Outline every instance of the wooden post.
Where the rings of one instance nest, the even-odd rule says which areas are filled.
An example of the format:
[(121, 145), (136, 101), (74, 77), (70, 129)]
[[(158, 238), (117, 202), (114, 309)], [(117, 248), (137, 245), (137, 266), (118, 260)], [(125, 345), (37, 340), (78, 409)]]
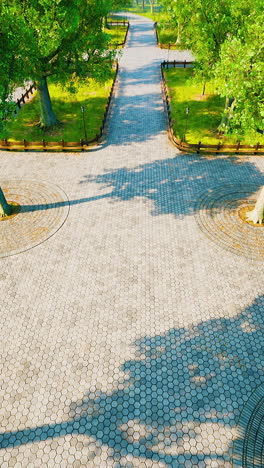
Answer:
[(27, 145), (27, 143), (25, 139), (23, 139), (24, 149), (24, 151), (28, 150), (26, 149)]
[(83, 139), (80, 139), (81, 152), (82, 151), (84, 151), (83, 144)]
[(255, 147), (254, 155), (255, 154), (257, 154), (260, 144), (259, 142), (258, 142)]
[(201, 142), (200, 140), (197, 146), (197, 154), (201, 153), (200, 152)]
[(239, 152), (239, 150), (241, 142), (239, 140), (236, 145), (236, 152)]
[(21, 108), (21, 104), (19, 99), (17, 99), (17, 105), (19, 109)]
[(186, 68), (186, 59), (184, 62), (184, 68)]
[(46, 143), (44, 138), (42, 141), (43, 146), (43, 150), (46, 151)]
[(221, 142), (218, 142), (217, 151), (219, 151), (221, 146)]

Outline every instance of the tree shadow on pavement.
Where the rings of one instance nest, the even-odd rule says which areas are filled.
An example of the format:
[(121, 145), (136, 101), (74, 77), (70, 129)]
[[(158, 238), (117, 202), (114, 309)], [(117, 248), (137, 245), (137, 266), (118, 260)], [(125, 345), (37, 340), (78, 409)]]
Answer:
[[(121, 168), (98, 175), (85, 175), (80, 184), (99, 184), (101, 189), (90, 196), (68, 201), (39, 205), (23, 205), (20, 213), (51, 209), (67, 205), (73, 206), (84, 203), (91, 203), (103, 199), (107, 199), (111, 202), (128, 201), (138, 197), (152, 201), (153, 207), (151, 214), (155, 216), (167, 214), (172, 214), (179, 218), (193, 214), (200, 209), (199, 200), (200, 196), (211, 192), (220, 185), (233, 186), (241, 186), (241, 199), (245, 196), (243, 192), (243, 187), (248, 187), (248, 193), (251, 188), (255, 191), (264, 184), (264, 176), (252, 163), (229, 157), (223, 158), (219, 156), (212, 158), (195, 155), (180, 155), (170, 159), (159, 160), (132, 168)], [(222, 207), (222, 200), (215, 199), (214, 210)], [(107, 188), (107, 193), (100, 194), (100, 190)], [(239, 196), (234, 199), (239, 203)], [(232, 198), (232, 193), (227, 195)], [(234, 202), (231, 207), (234, 209)]]
[[(189, 215), (193, 215), (200, 208), (197, 202), (200, 196), (213, 191), (218, 185), (240, 186), (253, 185), (254, 190), (264, 184), (264, 177), (252, 163), (239, 160), (233, 157), (216, 157), (212, 158), (195, 155), (180, 155), (172, 159), (159, 160), (152, 163), (138, 166), (132, 169), (122, 168), (95, 176), (87, 175), (81, 183), (88, 183), (95, 182), (102, 185), (102, 188), (112, 188), (111, 197), (113, 202), (128, 201), (136, 197), (140, 197), (153, 201), (152, 215), (172, 214), (177, 217)], [(214, 209), (221, 206), (222, 201), (215, 199)], [(108, 192), (107, 197), (111, 195)]]
[[(136, 358), (123, 364), (123, 371), (128, 375), (118, 385), (116, 389), (105, 393), (100, 391), (87, 393), (81, 402), (72, 403), (69, 413), (69, 420), (58, 424), (53, 424), (0, 434), (0, 441), (2, 449), (64, 436), (68, 434), (82, 434), (90, 437), (100, 444), (108, 448), (108, 456), (120, 466), (133, 466), (133, 456), (137, 460), (150, 460), (168, 467), (182, 467), (231, 466), (233, 440), (237, 437), (237, 423), (243, 406), (255, 388), (263, 382), (263, 347), (264, 296), (260, 296), (240, 314), (234, 317), (211, 319), (186, 328), (176, 327), (161, 335), (143, 337), (132, 344), (136, 350)], [(132, 463), (125, 465), (120, 462), (129, 456)]]

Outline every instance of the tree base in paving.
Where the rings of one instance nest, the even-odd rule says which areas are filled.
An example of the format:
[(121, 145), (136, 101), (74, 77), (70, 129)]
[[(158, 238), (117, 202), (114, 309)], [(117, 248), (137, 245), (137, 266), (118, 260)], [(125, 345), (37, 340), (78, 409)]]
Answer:
[(3, 218), (9, 216), (13, 213), (13, 206), (9, 204), (8, 203), (1, 188), (0, 189), (0, 218)]
[(264, 186), (263, 186), (258, 197), (254, 210), (249, 212), (247, 215), (247, 219), (255, 224), (262, 224), (262, 223), (264, 219)]

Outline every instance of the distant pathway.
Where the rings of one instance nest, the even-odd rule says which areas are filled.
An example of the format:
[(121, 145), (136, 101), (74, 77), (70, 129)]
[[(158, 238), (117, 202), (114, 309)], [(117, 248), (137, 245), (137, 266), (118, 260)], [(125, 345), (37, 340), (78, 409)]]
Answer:
[[(166, 148), (167, 138), (165, 133), (166, 125), (166, 120), (161, 93), (161, 83), (160, 64), (162, 60), (167, 59), (168, 55), (167, 51), (162, 50), (157, 47), (152, 21), (132, 15), (128, 18), (131, 23), (130, 34), (120, 62), (121, 64), (121, 71), (119, 77), (119, 85), (118, 96), (114, 104), (114, 110), (111, 116), (109, 132), (107, 136), (107, 143), (111, 145), (129, 145), (132, 152), (138, 144), (147, 143), (151, 147), (163, 143)], [(190, 51), (171, 51), (171, 58), (177, 58), (181, 60), (187, 60), (192, 58)]]
[[(165, 52), (156, 47), (152, 21), (130, 15), (131, 27), (127, 46), (124, 50), (116, 95), (112, 103), (105, 143), (93, 151), (79, 154), (61, 153), (1, 152), (1, 181), (8, 181), (25, 194), (22, 210), (11, 222), (16, 224), (22, 215), (24, 221), (7, 242), (33, 247), (18, 255), (0, 258), (1, 303), (0, 308), (1, 375), (0, 396), (0, 468), (232, 468), (233, 444), (235, 440), (236, 467), (242, 468), (242, 452), (248, 466), (255, 442), (257, 455), (262, 443), (262, 432), (257, 430), (264, 411), (263, 399), (263, 319), (264, 315), (263, 262), (246, 257), (233, 240), (232, 250), (217, 241), (229, 221), (220, 204), (222, 194), (236, 189), (236, 200), (240, 203), (245, 184), (252, 184), (253, 192), (263, 183), (264, 159), (180, 154), (169, 142), (166, 133), (166, 117), (162, 103), (159, 63)], [(252, 419), (257, 438), (250, 431), (249, 419), (258, 403), (259, 410)], [(0, 223), (0, 243), (6, 228), (8, 220)], [(236, 209), (227, 197), (227, 213)], [(32, 229), (31, 214), (37, 222), (37, 230)], [(10, 186), (9, 198), (14, 201), (15, 192)], [(211, 234), (206, 236), (196, 220)], [(243, 419), (238, 419), (245, 404)]]

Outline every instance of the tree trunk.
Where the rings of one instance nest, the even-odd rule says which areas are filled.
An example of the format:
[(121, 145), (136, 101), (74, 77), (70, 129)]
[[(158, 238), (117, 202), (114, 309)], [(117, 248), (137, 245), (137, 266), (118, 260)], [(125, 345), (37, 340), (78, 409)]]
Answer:
[(40, 112), (40, 126), (44, 128), (47, 128), (52, 127), (60, 123), (58, 119), (56, 117), (53, 111), (52, 107), (52, 103), (51, 101), (46, 77), (42, 77), (37, 83), (37, 90), (39, 94)]
[(12, 211), (12, 206), (7, 203), (6, 199), (2, 190), (0, 186), (0, 218), (11, 215)]
[(248, 212), (247, 217), (247, 219), (251, 221), (255, 224), (262, 224), (264, 217), (264, 186), (263, 186), (259, 194), (255, 207), (253, 211)]
[(107, 14), (105, 17), (104, 15), (103, 21), (103, 25), (104, 29), (109, 29), (108, 20)]
[(206, 94), (205, 93), (206, 86), (206, 82), (204, 82), (203, 87), (202, 95)]
[(180, 24), (181, 23), (177, 22), (177, 35), (176, 44), (180, 44), (181, 34), (181, 29)]
[(236, 102), (236, 99), (233, 99), (226, 96), (225, 107), (222, 119), (218, 128), (218, 131), (222, 133), (226, 132), (229, 126), (231, 118), (232, 117)]

